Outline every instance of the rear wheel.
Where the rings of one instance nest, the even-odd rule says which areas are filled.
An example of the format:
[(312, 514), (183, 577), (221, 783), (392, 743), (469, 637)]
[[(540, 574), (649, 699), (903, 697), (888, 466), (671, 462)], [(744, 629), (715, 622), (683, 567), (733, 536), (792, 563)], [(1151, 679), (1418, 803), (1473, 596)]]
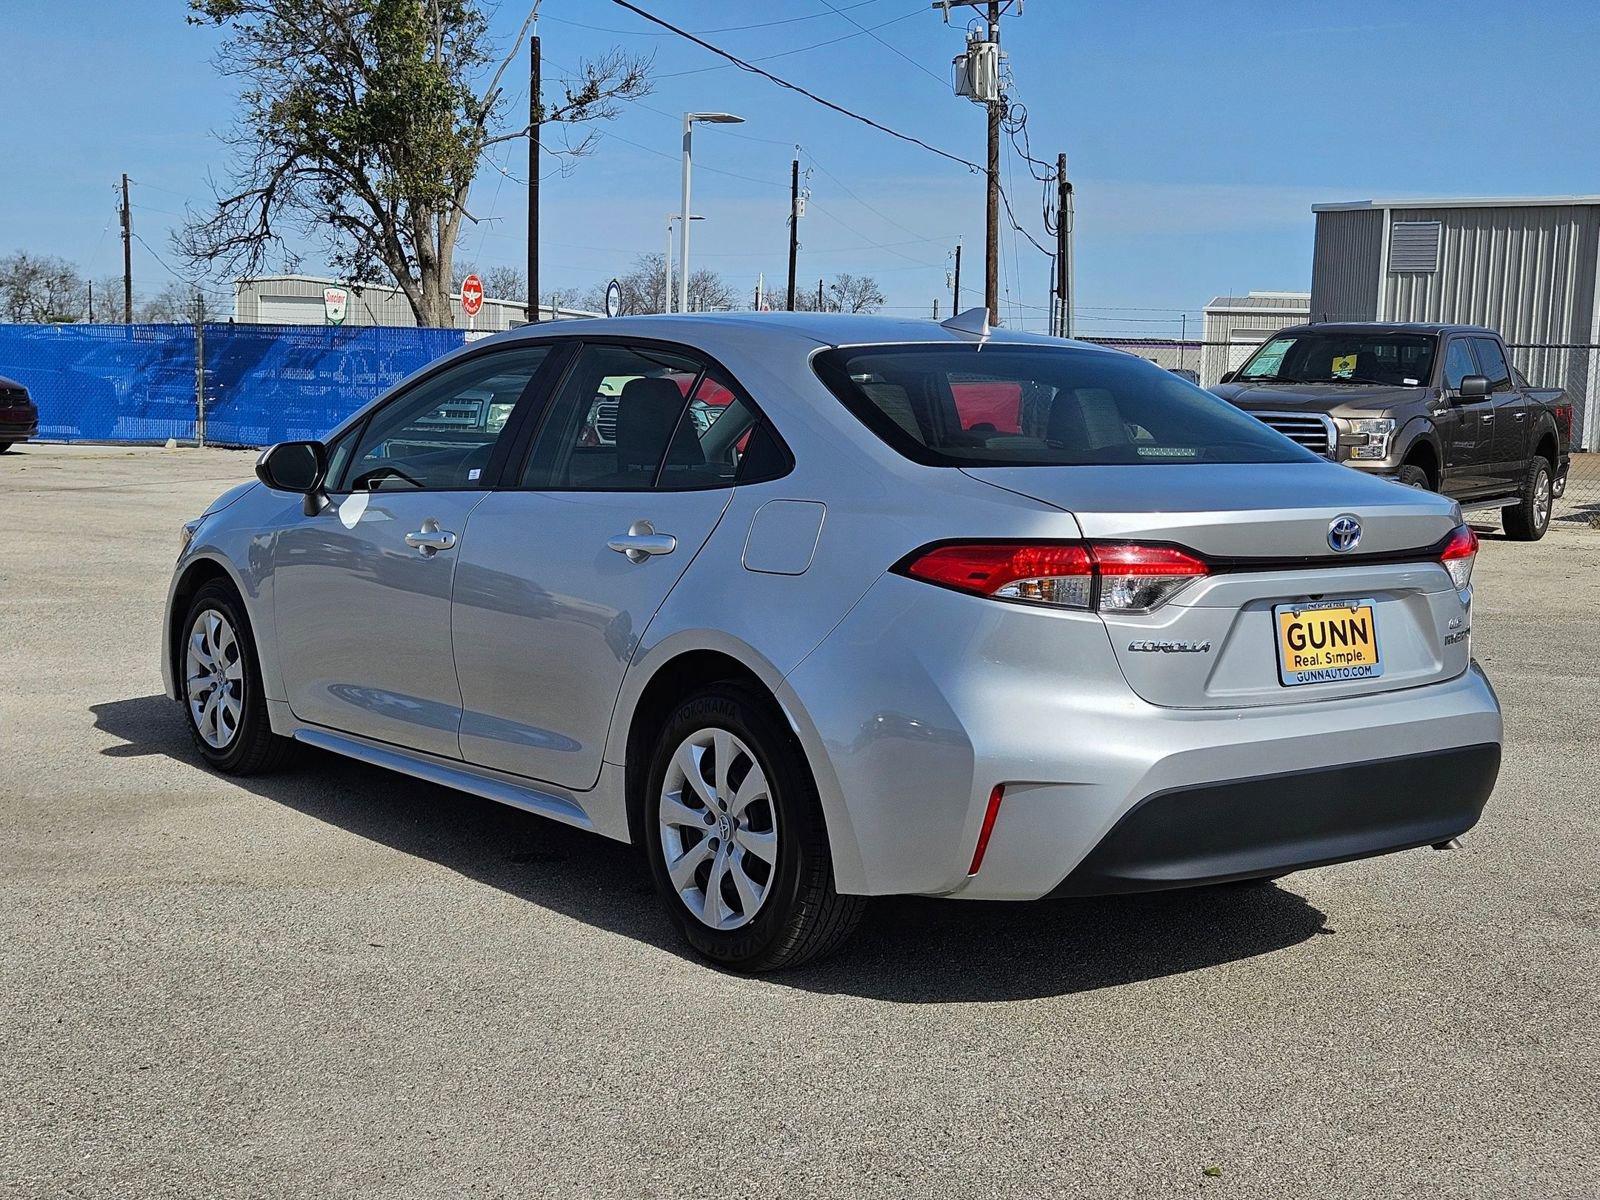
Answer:
[(1553, 510), (1552, 474), (1549, 462), (1541, 457), (1535, 457), (1529, 467), (1521, 489), (1518, 503), (1503, 510), (1502, 520), (1505, 533), (1511, 540), (1532, 541), (1541, 539), (1547, 531)]
[(8, 451), (12, 448), (13, 443), (9, 442), (0, 442), (0, 455)]
[(261, 681), (260, 667), (244, 606), (230, 585), (214, 581), (198, 590), (185, 620), (186, 639), (179, 656), (184, 704), (194, 745), (209, 765), (226, 774), (243, 775), (265, 773), (282, 765), (294, 743), (271, 732)]
[(814, 782), (798, 742), (764, 698), (737, 684), (721, 683), (694, 693), (671, 714), (658, 737), (647, 782), (644, 830), (653, 877), (675, 927), (698, 952), (722, 966), (751, 973), (789, 967), (831, 951), (849, 936), (864, 910), (865, 898), (840, 895), (835, 891), (830, 851)]

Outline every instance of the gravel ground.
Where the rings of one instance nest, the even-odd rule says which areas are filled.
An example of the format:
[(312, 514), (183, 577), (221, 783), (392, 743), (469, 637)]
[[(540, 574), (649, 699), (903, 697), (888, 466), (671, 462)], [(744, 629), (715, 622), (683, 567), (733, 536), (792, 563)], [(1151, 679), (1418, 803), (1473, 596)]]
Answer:
[(1304, 873), (1264, 889), (1024, 906), (884, 900), (842, 955), (811, 968), (757, 981), (717, 974), (680, 951), (631, 850), (490, 803), (316, 753), (282, 776), (234, 782), (199, 768), (176, 707), (160, 696), (157, 628), (180, 522), (251, 468), (245, 453), (37, 446), (0, 458), (0, 1194), (20, 1196), (887, 1196), (1592, 1197), (1600, 1194), (1596, 777), (1600, 775), (1600, 687), (1591, 657), (1600, 595), (1600, 535), (1579, 524), (1530, 547), (1489, 538), (1479, 564), (1475, 644), (1507, 707), (1506, 764), (1486, 818), (1458, 852), (1423, 851)]

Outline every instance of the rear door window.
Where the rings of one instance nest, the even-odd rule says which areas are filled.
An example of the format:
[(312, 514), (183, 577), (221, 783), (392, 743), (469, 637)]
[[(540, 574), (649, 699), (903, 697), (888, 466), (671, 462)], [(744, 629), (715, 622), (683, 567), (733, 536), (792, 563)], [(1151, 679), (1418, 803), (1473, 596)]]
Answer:
[(1109, 351), (993, 343), (966, 345), (894, 345), (835, 349), (818, 355), (814, 361), (821, 380), (869, 430), (906, 457), (934, 466), (977, 466), (1312, 462), (1320, 459), (1224, 401), (1140, 358)]

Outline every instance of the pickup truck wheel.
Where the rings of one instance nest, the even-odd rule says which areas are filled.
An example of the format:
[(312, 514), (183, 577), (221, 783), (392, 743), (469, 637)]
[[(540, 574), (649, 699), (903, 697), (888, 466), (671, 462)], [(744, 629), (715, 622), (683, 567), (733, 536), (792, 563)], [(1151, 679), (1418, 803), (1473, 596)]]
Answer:
[(1518, 503), (1503, 510), (1503, 526), (1508, 539), (1524, 541), (1536, 541), (1543, 537), (1548, 528), (1553, 508), (1553, 491), (1551, 467), (1546, 459), (1536, 456), (1531, 462), (1522, 486)]
[(0, 442), (0, 455), (8, 451), (12, 448), (13, 443), (9, 442)]
[(1396, 472), (1395, 481), (1407, 486), (1425, 490), (1431, 490), (1431, 482), (1426, 470), (1414, 464), (1405, 464)]

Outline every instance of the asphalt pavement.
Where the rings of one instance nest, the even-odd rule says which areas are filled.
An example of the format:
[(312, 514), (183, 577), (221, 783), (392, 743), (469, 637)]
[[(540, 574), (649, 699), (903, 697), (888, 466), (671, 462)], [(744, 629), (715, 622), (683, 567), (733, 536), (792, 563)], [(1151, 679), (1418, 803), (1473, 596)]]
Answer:
[(1485, 819), (1458, 850), (1416, 852), (1302, 873), (1271, 887), (1025, 905), (885, 900), (837, 958), (755, 980), (716, 973), (680, 948), (631, 849), (448, 790), (310, 751), (285, 775), (234, 781), (201, 769), (176, 706), (161, 695), (157, 629), (181, 522), (251, 469), (245, 452), (32, 445), (0, 457), (0, 1195), (24, 1197), (823, 1197), (1592, 1197), (1600, 1195), (1600, 673), (1600, 534), (1576, 519), (1533, 546), (1487, 537), (1478, 567), (1474, 641), (1507, 710), (1506, 762)]

